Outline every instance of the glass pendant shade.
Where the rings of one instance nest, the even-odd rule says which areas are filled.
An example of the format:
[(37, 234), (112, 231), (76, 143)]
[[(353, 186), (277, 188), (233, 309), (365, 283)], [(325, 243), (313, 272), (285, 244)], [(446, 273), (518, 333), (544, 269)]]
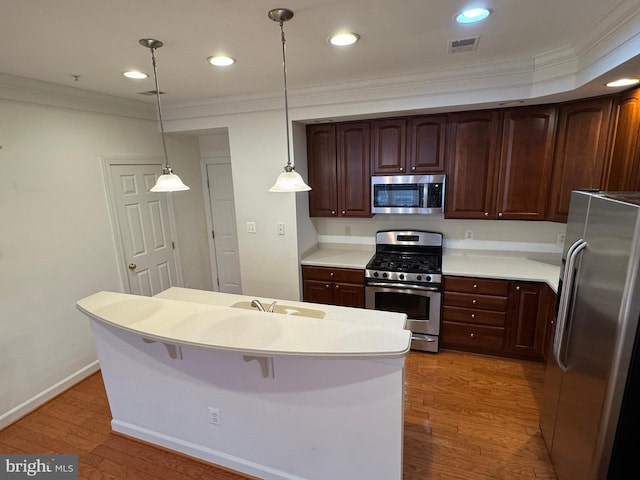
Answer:
[(277, 177), (275, 184), (269, 189), (269, 192), (289, 192), (310, 191), (311, 189), (304, 181), (300, 175), (292, 169), (289, 171), (286, 170)]
[(183, 191), (190, 190), (190, 187), (186, 186), (181, 180), (179, 176), (173, 173), (170, 167), (164, 169), (162, 175), (157, 178), (156, 184), (149, 190), (152, 192), (168, 192)]

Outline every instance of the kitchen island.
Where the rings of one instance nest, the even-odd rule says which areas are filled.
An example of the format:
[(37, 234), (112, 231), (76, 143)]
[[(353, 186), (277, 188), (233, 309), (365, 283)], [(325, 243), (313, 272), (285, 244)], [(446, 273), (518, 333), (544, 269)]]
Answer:
[[(78, 308), (89, 317), (112, 414), (113, 431), (263, 479), (298, 479), (356, 478), (401, 480), (402, 476), (403, 381), (404, 361), (410, 345), (410, 332), (404, 329), (406, 317), (400, 314), (278, 300), (275, 313), (260, 312), (250, 307), (252, 297), (176, 288), (171, 288), (152, 298), (103, 291), (78, 301)], [(273, 299), (259, 299), (267, 308)]]

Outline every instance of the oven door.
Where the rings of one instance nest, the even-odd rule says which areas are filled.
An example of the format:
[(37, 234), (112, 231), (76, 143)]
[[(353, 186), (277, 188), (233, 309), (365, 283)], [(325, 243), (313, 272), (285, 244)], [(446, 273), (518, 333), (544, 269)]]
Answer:
[(366, 308), (380, 310), (404, 313), (408, 316), (407, 327), (412, 331), (414, 339), (420, 338), (417, 336), (439, 335), (440, 326), (441, 293), (438, 288), (402, 284), (378, 283), (372, 282), (367, 284), (365, 289), (366, 299)]

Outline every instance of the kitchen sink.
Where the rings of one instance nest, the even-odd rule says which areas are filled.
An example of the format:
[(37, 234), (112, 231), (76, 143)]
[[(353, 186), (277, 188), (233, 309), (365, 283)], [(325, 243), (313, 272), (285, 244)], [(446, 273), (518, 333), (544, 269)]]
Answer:
[[(319, 310), (300, 307), (283, 304), (276, 304), (272, 313), (277, 313), (281, 314), (299, 316), (322, 319), (326, 316), (326, 312)], [(250, 301), (240, 301), (231, 305), (232, 308), (237, 308), (258, 311), (258, 309), (252, 306)], [(265, 308), (270, 304), (266, 303)]]

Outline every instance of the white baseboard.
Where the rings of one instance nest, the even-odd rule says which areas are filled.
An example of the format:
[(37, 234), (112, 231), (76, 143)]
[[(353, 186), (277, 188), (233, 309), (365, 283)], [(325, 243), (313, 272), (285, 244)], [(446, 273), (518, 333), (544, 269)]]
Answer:
[(254, 476), (266, 480), (305, 480), (304, 478), (271, 468), (265, 465), (260, 464), (197, 444), (126, 422), (114, 419), (111, 424), (113, 430), (123, 435), (195, 458), (239, 472)]
[(0, 430), (6, 427), (44, 404), (53, 398), (99, 370), (100, 368), (98, 360), (96, 360), (46, 389), (0, 416)]

